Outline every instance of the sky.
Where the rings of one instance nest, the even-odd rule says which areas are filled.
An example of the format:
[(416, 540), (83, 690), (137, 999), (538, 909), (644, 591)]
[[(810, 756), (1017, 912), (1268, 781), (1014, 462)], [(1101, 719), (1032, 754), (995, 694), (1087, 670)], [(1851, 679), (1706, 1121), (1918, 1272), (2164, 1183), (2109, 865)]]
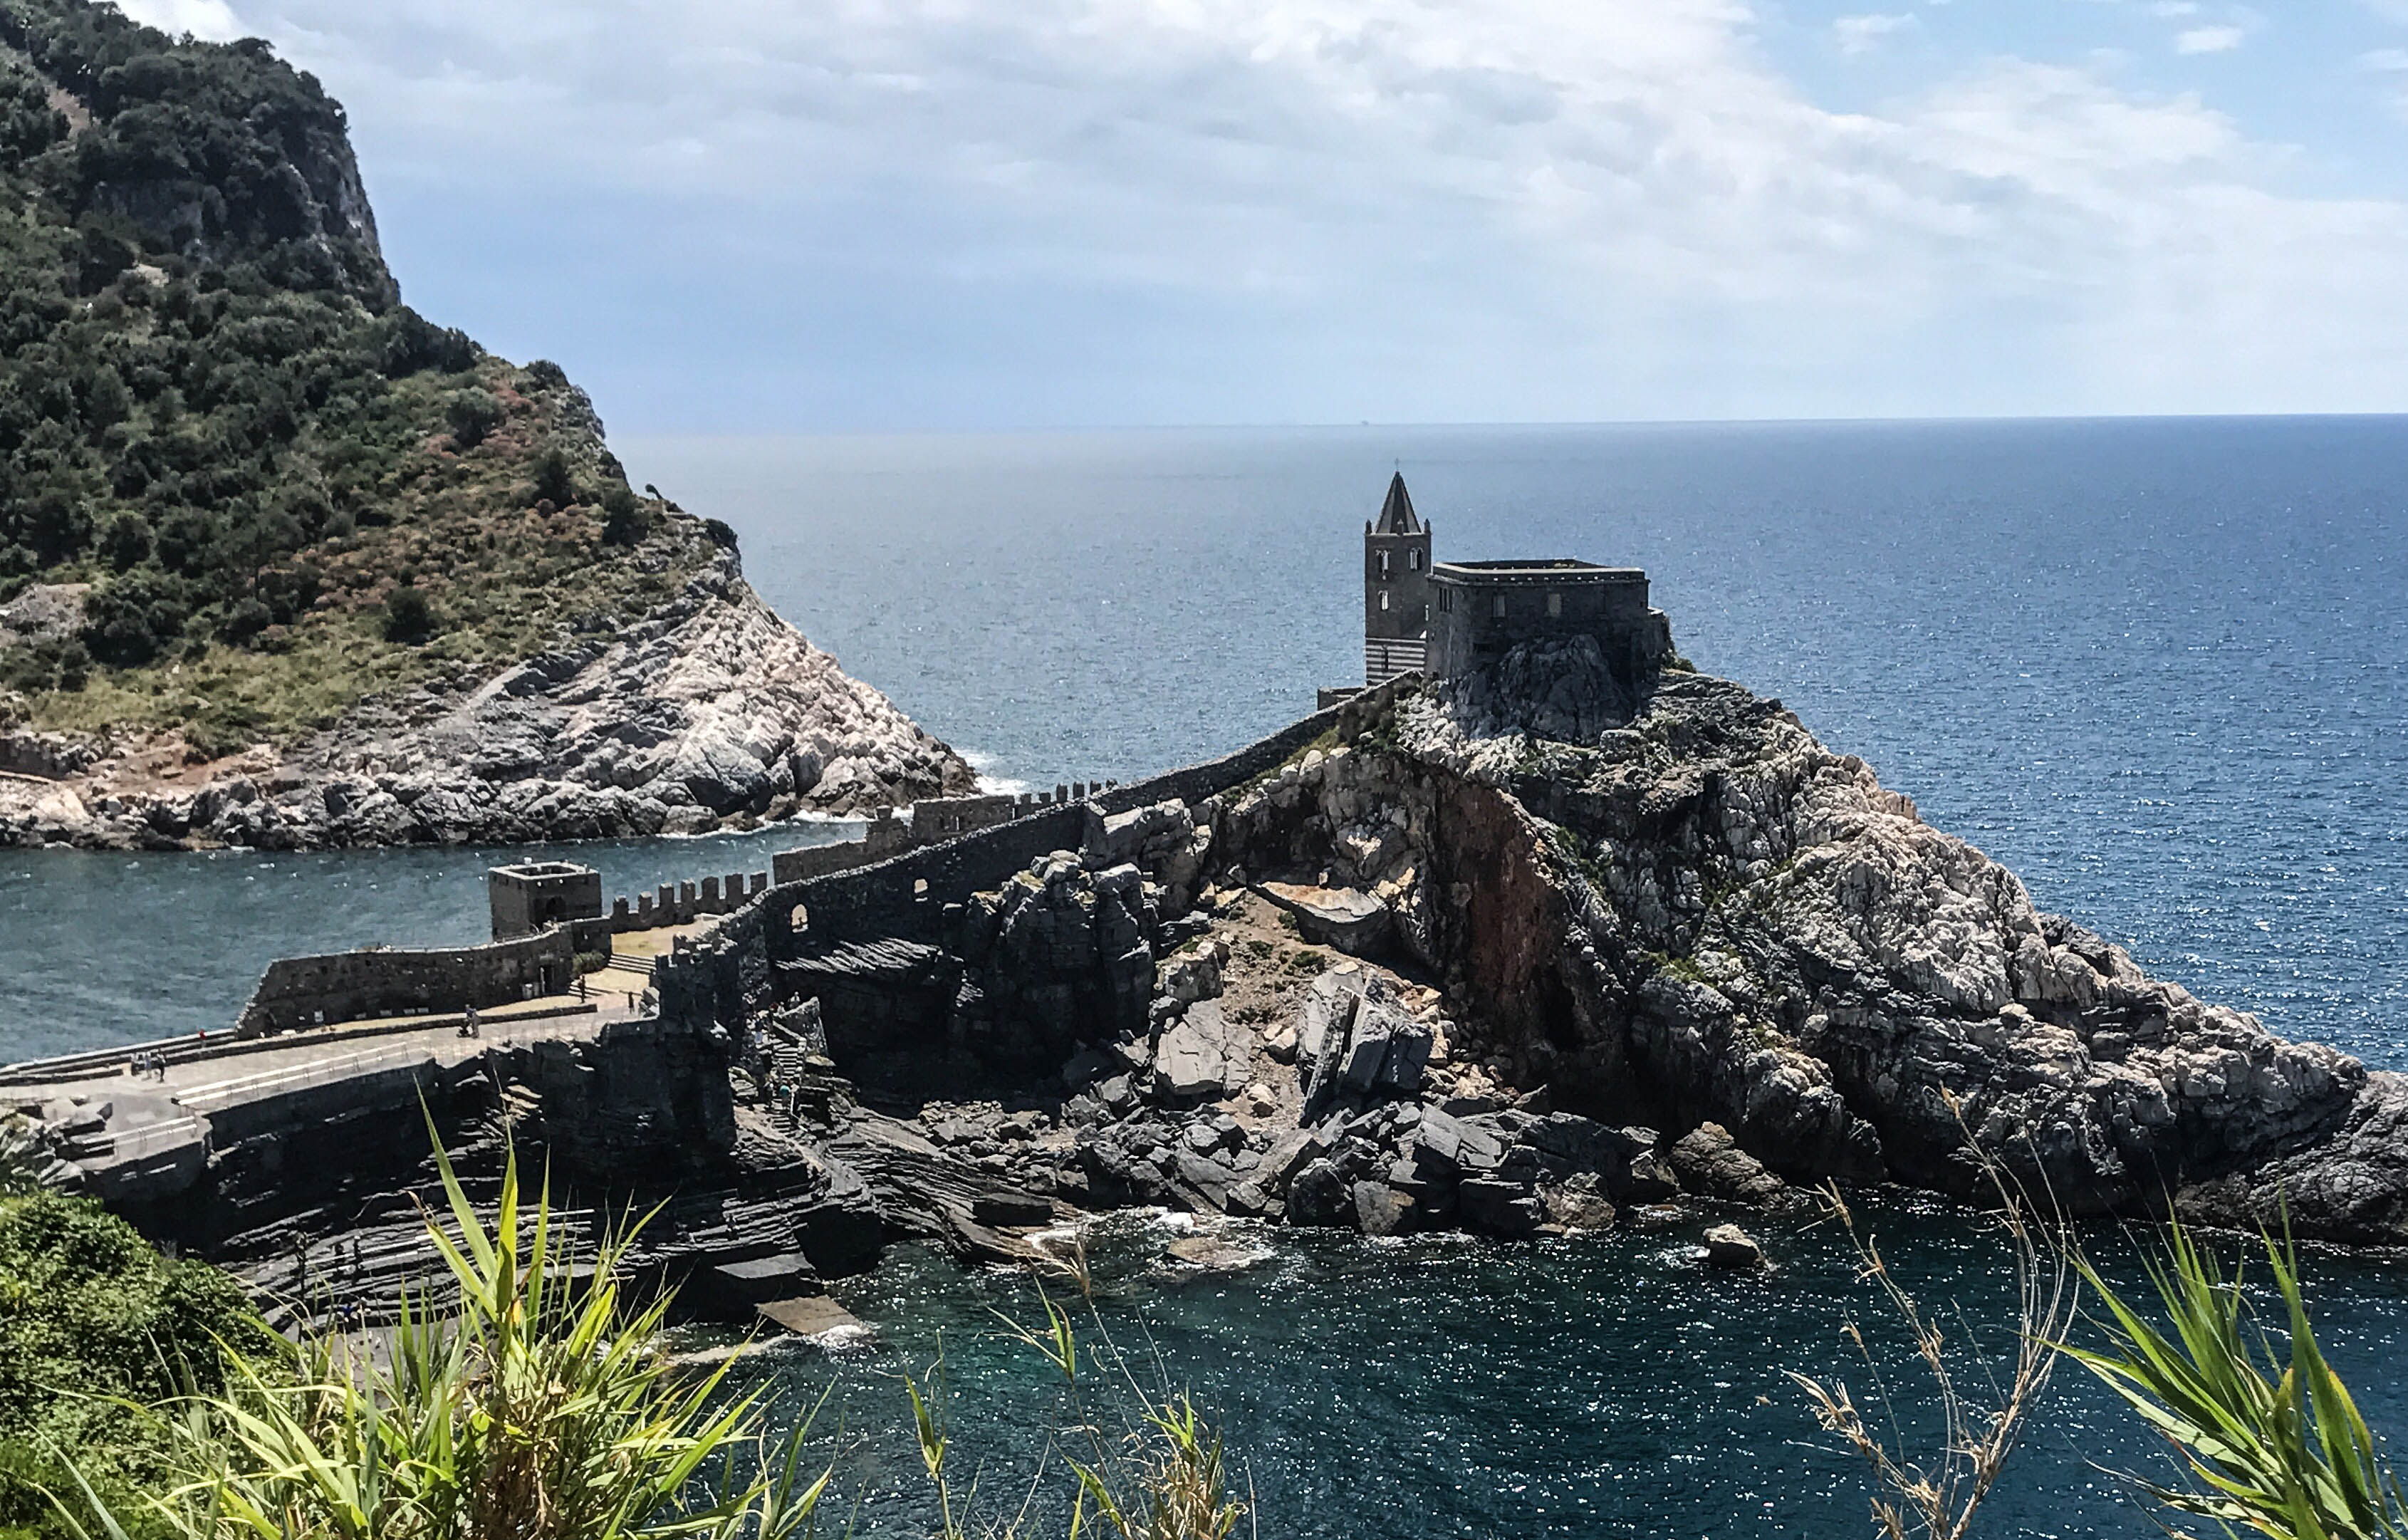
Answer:
[(593, 391), (614, 433), (935, 431), (1102, 425), (2408, 410), (2408, 0), (123, 0), (140, 20), (207, 37), (263, 35), (346, 104), (388, 256), (412, 305), (513, 358), (553, 357)]

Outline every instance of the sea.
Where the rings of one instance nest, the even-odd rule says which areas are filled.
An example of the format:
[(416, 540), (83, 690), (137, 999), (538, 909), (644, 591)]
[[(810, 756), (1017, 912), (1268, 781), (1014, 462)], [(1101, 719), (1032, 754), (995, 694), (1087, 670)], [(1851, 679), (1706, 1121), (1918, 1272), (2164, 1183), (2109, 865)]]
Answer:
[[(2036, 900), (2122, 942), (2148, 970), (2386, 1069), (2408, 1063), (2408, 418), (2194, 419), (1175, 430), (977, 436), (618, 440), (633, 477), (737, 527), (750, 578), (777, 609), (1005, 787), (1134, 776), (1225, 753), (1311, 710), (1314, 687), (1360, 678), (1358, 532), (1400, 469), (1442, 558), (1573, 556), (1647, 569), (1684, 655), (1788, 705), (1833, 748), (1862, 755), (1925, 814), (2020, 872)], [(1777, 1270), (1747, 1280), (1708, 1274), (1687, 1229), (1501, 1247), (1438, 1236), (1385, 1242), (1231, 1228), (1214, 1237), (1255, 1259), (1237, 1272), (1197, 1273), (1162, 1256), (1183, 1217), (1133, 1216), (1096, 1234), (1096, 1298), (1077, 1307), (1091, 1346), (1115, 1345), (1122, 1405), (1184, 1390), (1221, 1432), (1233, 1481), (1256, 1510), (1239, 1533), (1301, 1537), (1868, 1533), (1864, 1475), (1816, 1431), (1792, 1371), (1887, 1387), (1902, 1438), (1929, 1448), (1931, 1402), (1835, 1226), (1812, 1216), (1762, 1227)], [(227, 1025), (270, 957), (372, 943), (445, 944), (482, 936), (481, 870), (515, 851), (462, 848), (326, 855), (0, 853), (0, 1059)], [(1007, 1328), (1040, 1310), (1034, 1283), (907, 1248), (838, 1294), (869, 1328), (861, 1339), (755, 1352), (737, 1371), (791, 1422), (810, 1414), (860, 1533), (924, 1531), (930, 1486), (910, 1438), (902, 1380), (937, 1372), (957, 1432), (953, 1471), (989, 1518), (1064, 1533), (1063, 1407), (1039, 1359)], [(2126, 1475), (2168, 1473), (2132, 1418), (2071, 1366), (2059, 1374), (1976, 1533), (2055, 1537), (2155, 1533)], [(2010, 1312), (1999, 1237), (1939, 1204), (1875, 1198), (1864, 1213), (1890, 1260), (1974, 1358), (1999, 1361)], [(2311, 1252), (2311, 1297), (2325, 1341), (2378, 1431), (2408, 1432), (2408, 1260)], [(575, 847), (617, 890), (763, 865), (769, 851), (847, 832), (827, 822), (743, 835)], [(2093, 1242), (2128, 1285), (2149, 1238), (2107, 1231)], [(1876, 1351), (1869, 1366), (1845, 1332), (1855, 1319)]]

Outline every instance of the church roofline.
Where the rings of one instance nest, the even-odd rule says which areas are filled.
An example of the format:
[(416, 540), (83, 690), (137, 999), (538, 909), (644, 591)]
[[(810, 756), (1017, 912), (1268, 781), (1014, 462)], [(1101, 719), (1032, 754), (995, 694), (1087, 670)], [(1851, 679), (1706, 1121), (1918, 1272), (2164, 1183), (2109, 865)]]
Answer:
[(1417, 535), (1425, 533), (1425, 528), (1415, 512), (1400, 471), (1393, 475), (1380, 515), (1371, 532), (1382, 535)]
[(1435, 563), (1430, 569), (1431, 580), (1466, 584), (1528, 583), (1581, 584), (1644, 582), (1647, 576), (1642, 569), (1607, 567), (1570, 558), (1553, 558)]

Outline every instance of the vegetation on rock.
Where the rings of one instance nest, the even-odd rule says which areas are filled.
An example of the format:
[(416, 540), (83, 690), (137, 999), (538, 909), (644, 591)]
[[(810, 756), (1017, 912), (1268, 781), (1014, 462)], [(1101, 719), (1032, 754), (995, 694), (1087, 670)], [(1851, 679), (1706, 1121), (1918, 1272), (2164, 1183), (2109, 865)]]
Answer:
[(231, 1278), (200, 1261), (166, 1259), (129, 1225), (86, 1199), (31, 1190), (0, 1198), (0, 1537), (56, 1533), (49, 1493), (75, 1491), (68, 1461), (110, 1507), (125, 1514), (135, 1533), (150, 1533), (134, 1494), (158, 1489), (177, 1467), (174, 1442), (165, 1424), (128, 1415), (124, 1402), (156, 1406), (186, 1394), (224, 1389), (234, 1353), (273, 1356), (281, 1347)]
[(223, 45), (174, 39), (85, 0), (0, 0), (0, 603), (36, 584), (89, 584), (79, 628), (1, 647), (0, 710), (45, 728), (182, 727), (205, 750), (321, 727), (366, 696), (431, 680), (466, 680), (541, 651), (564, 624), (598, 627), (660, 602), (711, 556), (718, 532), (631, 493), (587, 397), (549, 362), (516, 367), (401, 305), (351, 161), (341, 107), (256, 40)]

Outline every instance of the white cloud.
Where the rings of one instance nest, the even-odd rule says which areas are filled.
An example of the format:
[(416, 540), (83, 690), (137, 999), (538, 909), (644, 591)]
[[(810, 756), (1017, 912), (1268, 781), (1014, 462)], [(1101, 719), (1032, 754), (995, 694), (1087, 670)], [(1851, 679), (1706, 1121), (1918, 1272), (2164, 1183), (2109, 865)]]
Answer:
[[(430, 202), (566, 200), (621, 209), (629, 228), (674, 225), (696, 290), (724, 287), (823, 313), (1001, 314), (1034, 294), (1059, 300), (1066, 321), (1014, 361), (1057, 417), (1404, 419), (1881, 412), (2408, 408), (2408, 208), (2285, 194), (2264, 151), (2199, 99), (2135, 97), (2086, 71), (2000, 62), (1877, 114), (1826, 111), (1769, 65), (1741, 0), (236, 0), (237, 11), (350, 105), (372, 186), (430, 189)], [(1079, 383), (1088, 339), (1129, 329), (1136, 315), (1167, 338), (1148, 369)], [(524, 262), (528, 285), (557, 281), (546, 252), (492, 255), (464, 239), (459, 264)], [(886, 364), (867, 346), (847, 361), (872, 393)], [(930, 322), (937, 369), (967, 344)]]
[(200, 38), (216, 41), (230, 40), (243, 32), (225, 0), (118, 0), (121, 9), (131, 18), (174, 35), (190, 34)]
[(2187, 55), (2223, 52), (2237, 49), (2246, 37), (2245, 29), (2233, 25), (2214, 25), (2185, 30), (2176, 36), (2174, 47), (2177, 53)]
[(1842, 53), (1855, 54), (1869, 50), (1884, 37), (1916, 25), (1916, 18), (1910, 14), (1867, 14), (1838, 18), (1833, 24), (1835, 38)]

